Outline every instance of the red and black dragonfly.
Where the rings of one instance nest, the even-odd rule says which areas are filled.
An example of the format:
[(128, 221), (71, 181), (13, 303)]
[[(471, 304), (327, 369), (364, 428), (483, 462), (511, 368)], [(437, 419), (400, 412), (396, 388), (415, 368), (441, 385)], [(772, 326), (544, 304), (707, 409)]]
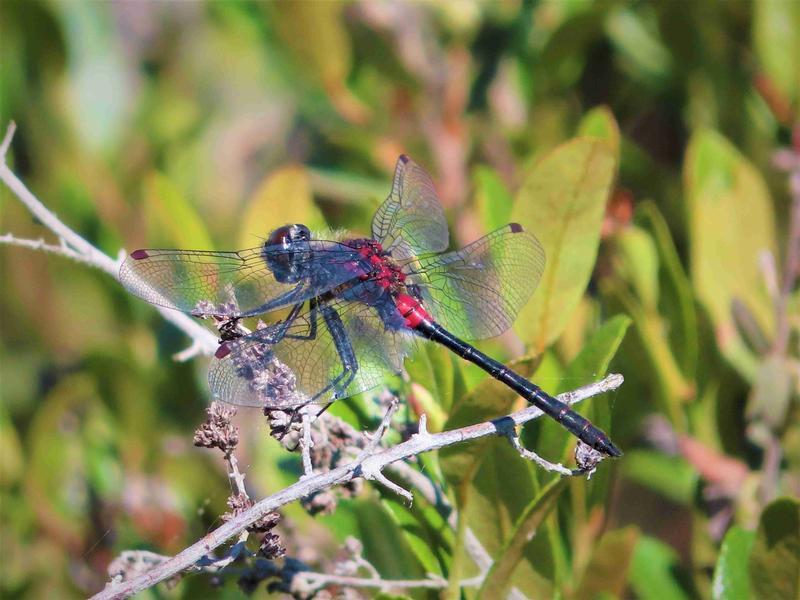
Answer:
[[(443, 253), (449, 245), (447, 224), (430, 176), (404, 154), (398, 159), (392, 190), (373, 218), (371, 238), (317, 240), (305, 225), (288, 225), (275, 230), (261, 247), (232, 252), (177, 250), (137, 250), (123, 263), (119, 278), (128, 290), (152, 303), (181, 310), (198, 317), (212, 317), (228, 325), (208, 376), (213, 398), (234, 404), (276, 409), (294, 409), (309, 403), (324, 404), (376, 387), (391, 373), (398, 373), (417, 340), (425, 339), (441, 344), (476, 365), (548, 414), (589, 446), (610, 456), (622, 455), (605, 434), (586, 419), (520, 375), (461, 339), (482, 339), (496, 336), (507, 330), (536, 287), (545, 267), (545, 252), (534, 235), (512, 222), (459, 250)], [(236, 333), (239, 320), (280, 309), (289, 313), (280, 320), (244, 334)]]

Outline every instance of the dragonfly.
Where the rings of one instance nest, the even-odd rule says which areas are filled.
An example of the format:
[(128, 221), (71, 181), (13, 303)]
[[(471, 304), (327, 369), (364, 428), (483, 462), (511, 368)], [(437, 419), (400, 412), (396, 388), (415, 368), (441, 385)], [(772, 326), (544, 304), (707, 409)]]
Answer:
[[(488, 373), (549, 416), (590, 447), (608, 456), (622, 456), (620, 451), (600, 428), (534, 383), (464, 340), (490, 339), (508, 330), (535, 290), (545, 268), (545, 252), (537, 238), (518, 223), (510, 223), (460, 249), (447, 252), (449, 237), (447, 222), (430, 175), (406, 155), (399, 156), (390, 194), (373, 215), (370, 238), (341, 235), (336, 239), (316, 239), (304, 224), (291, 224), (275, 229), (259, 247), (231, 252), (194, 250), (142, 249), (132, 252), (121, 266), (120, 281), (131, 292), (149, 302), (220, 322), (222, 338), (207, 376), (213, 398), (232, 404), (290, 411), (312, 403), (324, 406), (383, 384), (389, 374), (401, 373), (405, 357), (412, 354), (419, 339), (439, 344)], [(259, 319), (258, 327), (251, 331), (240, 327), (240, 320), (276, 312), (283, 312), (268, 324)]]

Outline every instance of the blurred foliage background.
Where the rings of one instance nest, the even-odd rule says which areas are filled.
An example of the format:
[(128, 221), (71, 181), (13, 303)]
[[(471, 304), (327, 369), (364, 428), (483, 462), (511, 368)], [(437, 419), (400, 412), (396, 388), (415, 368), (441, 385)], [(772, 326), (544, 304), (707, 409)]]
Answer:
[[(553, 476), (525, 462), (504, 441), (454, 449), (417, 465), (446, 491), (507, 578), (495, 575), (464, 597), (500, 598), (511, 584), (529, 598), (797, 598), (800, 427), (797, 426), (799, 294), (787, 273), (800, 250), (790, 239), (792, 209), (786, 168), (799, 169), (800, 2), (0, 2), (0, 125), (18, 124), (8, 164), (60, 218), (111, 256), (140, 246), (232, 249), (256, 245), (276, 225), (299, 222), (367, 233), (372, 212), (388, 192), (392, 168), (401, 151), (432, 172), (457, 246), (517, 219), (541, 238), (550, 259), (544, 281), (512, 333), (480, 345), (497, 357), (517, 364), (551, 393), (598, 380), (608, 369), (625, 375), (621, 390), (582, 407), (627, 453), (588, 480), (552, 486)], [(230, 490), (220, 456), (191, 446), (207, 402), (204, 358), (182, 364), (171, 359), (190, 342), (145, 303), (127, 296), (114, 280), (81, 264), (7, 245), (0, 250), (0, 589), (4, 597), (81, 597), (102, 588), (108, 562), (123, 549), (175, 553), (219, 523)], [(279, 530), (289, 553), (315, 569), (329, 573), (343, 541), (350, 534), (363, 542), (365, 555), (388, 578), (415, 578), (430, 572), (456, 580), (476, 572), (463, 550), (463, 532), (449, 529), (433, 507), (419, 497), (411, 508), (369, 485), (329, 515), (311, 518), (297, 505), (285, 509)], [(395, 382), (410, 420), (425, 409), (436, 429), (511, 410), (514, 400), (482, 379), (480, 374), (432, 348), (408, 364), (410, 380)], [(291, 484), (300, 472), (296, 456), (285, 453), (251, 414), (239, 415), (247, 480), (257, 498)], [(525, 445), (554, 460), (569, 460), (573, 442), (555, 424), (539, 423), (524, 430)], [(0, 193), (0, 231), (52, 240), (4, 186)], [(241, 597), (233, 576), (213, 588), (202, 574), (142, 597)], [(375, 425), (374, 394), (337, 404), (336, 414), (361, 428)], [(435, 596), (429, 591), (407, 591), (413, 598)]]

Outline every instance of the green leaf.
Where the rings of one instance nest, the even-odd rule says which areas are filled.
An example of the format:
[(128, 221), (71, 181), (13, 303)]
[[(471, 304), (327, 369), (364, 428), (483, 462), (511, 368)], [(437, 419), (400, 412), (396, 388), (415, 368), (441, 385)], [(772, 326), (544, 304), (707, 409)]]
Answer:
[(191, 248), (210, 250), (214, 247), (204, 222), (198, 214), (193, 205), (189, 203), (173, 182), (162, 173), (152, 172), (144, 184), (144, 199), (148, 230), (148, 245), (172, 247)]
[(676, 502), (686, 506), (691, 505), (697, 485), (698, 477), (696, 470), (682, 459), (678, 457), (668, 456), (662, 453), (648, 450), (635, 450), (627, 454), (621, 466), (626, 477), (643, 485)]
[(655, 539), (643, 536), (636, 545), (629, 577), (631, 587), (637, 597), (643, 600), (688, 600), (691, 596), (684, 591), (675, 576), (675, 572), (679, 562), (675, 552), (671, 547)]
[(511, 219), (520, 223), (538, 236), (546, 252), (547, 264), (537, 291), (518, 317), (516, 328), (525, 341), (539, 354), (560, 335), (585, 290), (596, 258), (604, 209), (616, 173), (617, 157), (609, 143), (593, 138), (577, 138), (562, 145), (538, 161), (517, 195)]
[(651, 199), (640, 203), (636, 214), (643, 219), (643, 226), (650, 231), (657, 245), (659, 257), (663, 270), (664, 284), (662, 291), (662, 312), (671, 323), (679, 323), (680, 327), (670, 327), (671, 346), (679, 357), (681, 370), (689, 379), (693, 376), (697, 367), (698, 347), (697, 318), (693, 293), (690, 282), (677, 251), (668, 225), (655, 203)]
[(738, 526), (733, 526), (726, 534), (723, 540), (714, 573), (712, 587), (712, 597), (716, 600), (746, 600), (752, 597), (750, 591), (747, 570), (748, 561), (755, 536), (754, 532), (745, 530)]
[(360, 499), (350, 503), (341, 502), (334, 517), (327, 522), (332, 523), (339, 518), (339, 513), (346, 506), (351, 518), (356, 520), (358, 532), (356, 536), (363, 544), (365, 558), (375, 566), (384, 578), (391, 579), (417, 579), (425, 576), (424, 568), (418, 561), (415, 553), (410, 546), (402, 530), (380, 502), (373, 499)]
[[(413, 360), (406, 361), (406, 367), (412, 382), (422, 386), (430, 392), (439, 408), (438, 412), (448, 412), (453, 403), (454, 392), (460, 385), (457, 380), (462, 377), (460, 361), (453, 353), (442, 346), (428, 343), (423, 345), (415, 354)], [(439, 430), (437, 427), (430, 430)]]
[(773, 431), (779, 431), (784, 426), (790, 406), (793, 389), (793, 376), (790, 361), (782, 356), (771, 354), (762, 360), (758, 367), (748, 403), (747, 413), (750, 420), (763, 420)]
[(769, 193), (760, 174), (725, 138), (713, 131), (705, 130), (694, 134), (689, 145), (684, 165), (684, 176), (687, 198), (690, 241), (691, 275), (699, 298), (708, 312), (716, 330), (716, 339), (724, 356), (750, 381), (755, 377), (756, 361), (743, 342), (735, 327), (732, 311), (733, 300), (737, 299), (744, 303), (765, 331), (773, 331), (773, 307), (766, 293), (759, 265), (759, 254), (765, 251), (775, 252), (775, 227), (773, 209)]
[[(454, 406), (451, 414), (443, 429), (449, 430), (485, 421), (507, 414), (518, 396), (509, 388), (494, 379), (485, 379)], [(490, 438), (483, 438), (467, 444), (463, 444), (446, 447), (439, 451), (439, 459), (443, 474), (451, 485), (458, 487), (470, 483), (476, 472)], [(512, 362), (508, 365), (526, 378), (532, 370), (533, 360), (530, 356)]]
[(562, 393), (577, 386), (600, 380), (605, 376), (609, 365), (616, 353), (631, 323), (631, 319), (627, 315), (620, 314), (614, 316), (601, 325), (593, 334), (582, 350), (568, 366), (564, 373), (558, 393)]
[(23, 472), (25, 460), (25, 456), (23, 450), (18, 434), (9, 417), (6, 405), (2, 404), (0, 407), (0, 489), (4, 489), (9, 488), (18, 481)]
[(620, 136), (619, 127), (610, 109), (606, 106), (598, 106), (589, 111), (582, 119), (578, 127), (578, 135), (585, 136), (594, 137), (605, 140), (609, 143), (614, 154), (618, 156), (620, 151)]
[(656, 17), (652, 13), (652, 7), (642, 7), (642, 10), (634, 10), (627, 8), (621, 8), (611, 13), (606, 21), (606, 31), (609, 39), (616, 48), (622, 58), (622, 66), (636, 78), (656, 85), (661, 84), (669, 77), (672, 67), (670, 54), (658, 35), (658, 25), (654, 18), (645, 19), (649, 16)]
[(773, 85), (780, 91), (786, 101), (797, 103), (800, 99), (800, 72), (797, 59), (800, 54), (800, 3), (789, 0), (760, 0), (753, 4), (753, 43), (758, 61)]
[[(579, 353), (564, 371), (554, 392), (558, 394), (601, 379), (605, 376), (609, 364), (619, 347), (631, 322), (626, 315), (615, 315), (595, 331)], [(573, 440), (560, 425), (549, 419), (543, 419), (538, 425), (538, 434), (535, 439), (536, 447), (551, 456), (558, 456), (563, 453), (565, 446)], [(606, 407), (603, 422), (598, 420), (596, 424), (600, 427), (606, 427), (608, 420), (608, 411)], [(592, 400), (592, 406), (597, 403), (598, 397)], [(584, 408), (578, 405), (579, 410)], [(586, 409), (580, 411), (585, 413)]]
[(480, 598), (500, 598), (505, 597), (512, 582), (512, 575), (522, 559), (525, 548), (530, 542), (554, 507), (557, 499), (566, 487), (567, 479), (558, 477), (543, 488), (521, 513), (492, 566), (487, 574), (479, 593)]
[(450, 527), (434, 507), (422, 499), (416, 498), (413, 504), (409, 507), (400, 499), (396, 495), (392, 496), (387, 495), (381, 500), (389, 515), (400, 529), (409, 547), (414, 554), (426, 573), (444, 574), (443, 566), (452, 546), (452, 539)]
[(350, 39), (344, 24), (343, 11), (346, 3), (338, 2), (305, 2), (284, 1), (269, 3), (270, 20), (282, 41), (289, 49), (306, 75), (324, 88), (337, 110), (346, 118), (354, 122), (362, 122), (366, 117), (365, 107), (349, 91), (345, 85), (352, 65), (352, 51)]
[(590, 561), (585, 570), (576, 594), (576, 598), (594, 598), (601, 594), (610, 594), (614, 597), (621, 597), (628, 579), (628, 574), (640, 534), (636, 528), (631, 527), (606, 532), (595, 547)]
[(800, 521), (800, 502), (793, 498), (781, 498), (769, 504), (762, 513), (748, 564), (748, 569), (753, 597), (768, 600), (800, 597)]
[(482, 223), (486, 231), (494, 231), (509, 222), (512, 208), (512, 197), (499, 175), (495, 170), (485, 166), (479, 166), (474, 169), (473, 177), (475, 189), (475, 200)]
[(622, 231), (614, 238), (617, 246), (617, 256), (620, 275), (630, 283), (636, 296), (646, 310), (651, 311), (657, 310), (659, 297), (659, 259), (654, 241), (650, 235), (642, 229), (635, 226), (629, 226)]
[(266, 176), (249, 201), (244, 211), (238, 242), (241, 247), (252, 247), (262, 242), (264, 233), (289, 223), (302, 223), (314, 230), (325, 229), (325, 222), (321, 213), (314, 203), (308, 177), (304, 167), (289, 165), (280, 168)]

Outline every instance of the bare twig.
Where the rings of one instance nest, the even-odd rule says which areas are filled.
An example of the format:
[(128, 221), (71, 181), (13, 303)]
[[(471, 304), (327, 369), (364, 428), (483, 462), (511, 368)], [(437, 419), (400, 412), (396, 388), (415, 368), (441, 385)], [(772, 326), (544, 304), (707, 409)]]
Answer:
[[(61, 221), (55, 214), (46, 208), (11, 170), (6, 163), (6, 158), (15, 130), (13, 121), (8, 127), (3, 141), (0, 145), (0, 179), (14, 194), (32, 215), (58, 238), (60, 246), (46, 244), (36, 249), (53, 252), (99, 269), (117, 280), (124, 253), (117, 259), (112, 258), (95, 247)], [(203, 354), (212, 355), (218, 347), (215, 335), (190, 317), (180, 312), (161, 307), (155, 307), (164, 318), (186, 334), (203, 349)], [(31, 247), (39, 242), (26, 240), (21, 243), (13, 243), (18, 246)], [(11, 244), (9, 238), (17, 240), (10, 234), (6, 234), (4, 243)]]
[(311, 457), (311, 451), (313, 442), (311, 433), (312, 415), (310, 411), (311, 405), (306, 405), (300, 409), (302, 412), (302, 436), (300, 442), (300, 446), (304, 473), (303, 477), (309, 477), (313, 475), (313, 467)]
[(564, 476), (580, 475), (585, 473), (580, 469), (573, 470), (566, 467), (559, 463), (552, 463), (544, 459), (534, 452), (523, 447), (515, 428), (505, 432), (506, 437), (521, 457), (534, 462), (545, 470), (556, 472)]
[[(388, 465), (436, 449), (489, 436), (501, 434), (510, 423), (521, 425), (543, 415), (538, 408), (531, 406), (501, 418), (449, 431), (434, 434), (414, 435), (407, 441), (387, 449), (383, 449), (368, 457), (359, 465), (356, 461), (304, 479), (258, 502), (251, 508), (234, 517), (212, 532), (168, 561), (155, 567), (150, 571), (132, 580), (110, 586), (92, 598), (96, 600), (127, 597), (165, 580), (186, 569), (262, 517), (286, 504), (318, 491), (348, 482), (364, 471), (379, 472)], [(618, 388), (625, 381), (620, 374), (613, 374), (600, 381), (559, 396), (559, 400), (571, 404)]]

